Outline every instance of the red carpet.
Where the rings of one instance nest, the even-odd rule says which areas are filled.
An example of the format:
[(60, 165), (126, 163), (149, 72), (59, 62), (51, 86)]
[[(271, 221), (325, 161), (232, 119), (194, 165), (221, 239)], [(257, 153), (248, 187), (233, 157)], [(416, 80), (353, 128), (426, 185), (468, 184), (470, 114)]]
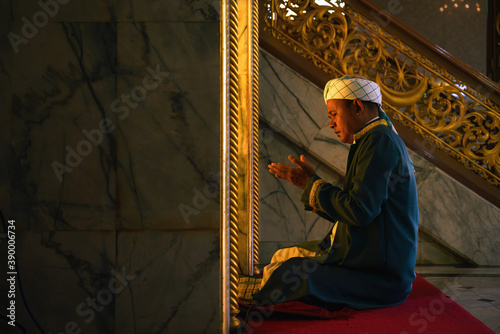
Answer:
[[(345, 334), (354, 333), (385, 334), (408, 334), (435, 333), (450, 334), (463, 333), (472, 334), (495, 333), (480, 321), (419, 275), (413, 283), (413, 289), (408, 298), (403, 304), (390, 307), (368, 310), (354, 310), (348, 309), (338, 312), (330, 312), (324, 309), (299, 302), (290, 302), (263, 308), (252, 308), (249, 314), (249, 321), (244, 333), (337, 333)], [(246, 311), (249, 306), (241, 304), (241, 310)]]

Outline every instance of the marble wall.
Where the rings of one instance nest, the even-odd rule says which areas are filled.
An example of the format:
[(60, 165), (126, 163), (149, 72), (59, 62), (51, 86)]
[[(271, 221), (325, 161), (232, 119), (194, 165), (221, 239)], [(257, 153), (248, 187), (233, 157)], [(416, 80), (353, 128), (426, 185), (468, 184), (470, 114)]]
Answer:
[[(329, 223), (310, 213), (304, 213), (300, 200), (301, 190), (289, 184), (285, 181), (272, 178), (266, 168), (268, 161), (287, 162), (287, 155), (304, 153), (313, 160), (320, 176), (337, 184), (345, 171), (348, 146), (340, 142), (337, 137), (328, 126), (328, 118), (321, 90), (264, 51), (262, 51), (260, 62), (260, 100), (261, 116), (268, 129), (263, 127), (261, 151), (261, 207), (260, 224), (261, 262), (266, 263), (278, 247), (308, 240), (320, 239)], [(419, 198), (420, 224), (442, 241), (480, 265), (500, 265), (500, 210), (463, 186), (424, 159), (410, 151), (415, 167)], [(419, 251), (420, 257), (427, 256)]]
[[(100, 0), (83, 2), (66, 0), (22, 1), (0, 0), (0, 159), (0, 208), (3, 221), (15, 220), (19, 282), (16, 297), (16, 320), (31, 333), (39, 332), (28, 314), (27, 306), (46, 333), (74, 332), (93, 333), (184, 333), (217, 332), (219, 327), (219, 202), (218, 194), (219, 149), (219, 1)], [(6, 291), (6, 261), (1, 260), (1, 290)], [(1, 238), (0, 245), (1, 254), (7, 254), (6, 239)], [(13, 330), (2, 320), (0, 332)], [(0, 303), (5, 310), (7, 301), (3, 294)], [(22, 300), (20, 287), (24, 291), (26, 306)]]

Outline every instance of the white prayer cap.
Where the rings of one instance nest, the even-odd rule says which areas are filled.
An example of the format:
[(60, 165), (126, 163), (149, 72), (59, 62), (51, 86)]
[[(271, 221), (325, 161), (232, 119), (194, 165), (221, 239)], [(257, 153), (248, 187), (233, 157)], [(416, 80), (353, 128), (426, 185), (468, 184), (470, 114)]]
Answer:
[(331, 99), (341, 99), (352, 100), (357, 99), (363, 101), (377, 103), (379, 111), (378, 113), (379, 117), (386, 120), (390, 128), (397, 134), (396, 130), (390, 119), (382, 108), (382, 97), (380, 89), (377, 83), (371, 81), (360, 75), (347, 75), (340, 78), (329, 80), (325, 86), (324, 95), (325, 103)]
[(362, 101), (373, 102), (381, 106), (382, 102), (382, 97), (380, 89), (377, 83), (371, 81), (360, 75), (347, 75), (340, 78), (329, 80), (325, 86), (324, 95), (325, 103), (330, 99), (343, 99), (352, 100), (357, 99)]

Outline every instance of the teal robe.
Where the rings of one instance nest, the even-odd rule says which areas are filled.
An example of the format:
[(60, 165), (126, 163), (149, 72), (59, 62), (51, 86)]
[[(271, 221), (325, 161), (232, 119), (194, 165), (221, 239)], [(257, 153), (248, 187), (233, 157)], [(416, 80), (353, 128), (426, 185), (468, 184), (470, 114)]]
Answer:
[[(382, 124), (370, 130), (350, 147), (343, 189), (327, 183), (322, 184), (316, 193), (317, 214), (333, 223), (339, 221), (332, 247), (323, 247), (329, 236), (321, 242), (301, 244), (296, 246), (326, 252), (323, 256), (308, 258), (291, 258), (276, 269), (263, 287), (254, 297), (257, 304), (266, 305), (294, 301), (300, 301), (334, 310), (348, 306), (354, 309), (366, 309), (400, 304), (406, 299), (412, 287), (412, 283), (416, 276), (414, 271), (416, 260), (419, 215), (417, 200), (417, 190), (412, 163), (402, 139), (388, 127)], [(320, 178), (316, 176), (310, 178), (302, 196), (306, 210), (313, 210), (309, 205), (309, 196), (313, 183)]]

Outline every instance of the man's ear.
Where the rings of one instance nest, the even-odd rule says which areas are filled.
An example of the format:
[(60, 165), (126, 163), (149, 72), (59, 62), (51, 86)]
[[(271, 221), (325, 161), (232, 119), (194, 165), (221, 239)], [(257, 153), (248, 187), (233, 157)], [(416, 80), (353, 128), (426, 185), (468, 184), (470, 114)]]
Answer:
[(354, 102), (353, 103), (356, 108), (356, 115), (358, 115), (364, 112), (365, 111), (365, 107), (362, 101), (357, 99), (356, 99), (352, 101)]

